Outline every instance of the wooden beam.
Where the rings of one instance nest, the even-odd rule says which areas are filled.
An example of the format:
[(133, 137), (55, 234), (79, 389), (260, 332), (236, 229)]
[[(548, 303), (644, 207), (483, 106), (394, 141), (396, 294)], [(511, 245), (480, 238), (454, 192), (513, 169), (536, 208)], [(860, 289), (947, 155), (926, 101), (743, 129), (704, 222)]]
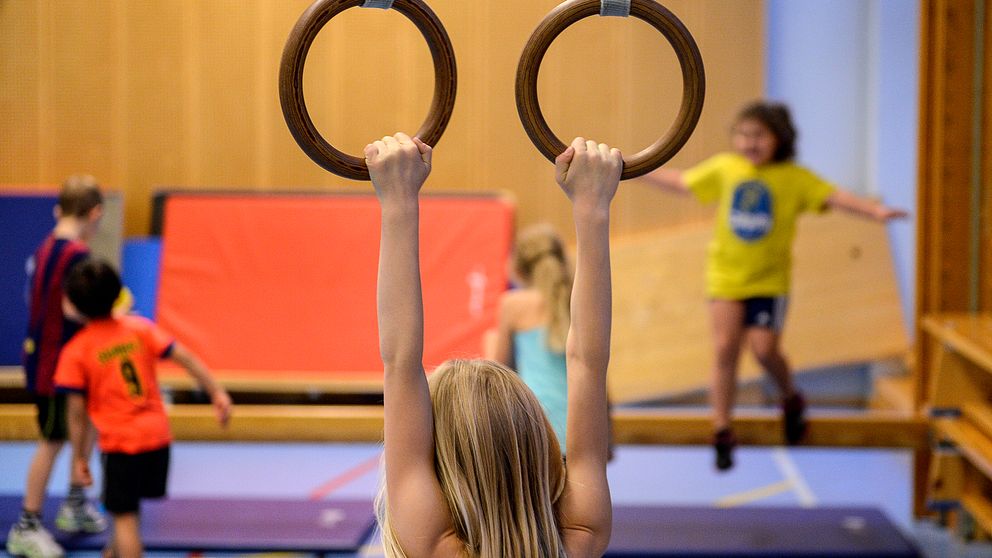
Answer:
[[(835, 447), (884, 447), (927, 448), (926, 420), (897, 413), (873, 412), (869, 413), (857, 412), (820, 413), (812, 412), (810, 418), (810, 428), (804, 445)], [(695, 411), (652, 410), (624, 410), (615, 412), (613, 418), (615, 439), (618, 443), (631, 444), (685, 445), (709, 445), (712, 441), (712, 425), (710, 416), (706, 413)], [(770, 446), (782, 445), (782, 425), (777, 413), (740, 413), (733, 420), (735, 432), (743, 445)]]
[[(212, 370), (215, 380), (230, 392), (301, 395), (318, 394), (357, 395), (381, 395), (383, 391), (383, 382), (380, 374), (356, 372), (352, 373), (324, 374), (312, 372), (281, 371), (264, 376), (260, 371)], [(162, 388), (180, 391), (192, 391), (198, 389), (196, 382), (182, 370), (171, 366), (162, 366), (159, 370), (159, 383)], [(0, 388), (7, 389), (24, 388), (24, 371), (20, 366), (0, 367)]]
[[(170, 420), (176, 440), (221, 441), (350, 442), (381, 442), (383, 412), (380, 406), (237, 406), (228, 429), (221, 429), (214, 420), (212, 408), (206, 405), (176, 405), (170, 408)], [(927, 448), (926, 421), (896, 413), (812, 413), (807, 446)], [(620, 444), (707, 445), (711, 443), (712, 427), (709, 415), (701, 411), (618, 410), (613, 415), (615, 441)], [(742, 444), (772, 446), (782, 445), (782, 426), (777, 413), (744, 413), (735, 418), (734, 424)], [(35, 408), (31, 405), (2, 405), (0, 409), (0, 440), (36, 440)]]
[[(976, 22), (975, 6), (973, 0), (936, 0), (921, 3), (921, 57), (918, 165), (917, 280), (917, 324), (923, 315), (937, 312), (968, 311), (970, 286), (968, 271), (971, 265), (970, 248), (971, 230), (969, 214), (973, 163), (974, 119), (975, 32)], [(918, 410), (923, 408), (930, 355), (927, 344), (919, 342), (915, 361), (919, 364), (915, 397)], [(922, 339), (922, 331), (918, 330), (915, 338)]]
[(980, 217), (979, 246), (984, 247), (979, 253), (979, 291), (978, 310), (984, 312), (992, 312), (992, 250), (987, 249), (992, 245), (992, 188), (988, 184), (992, 171), (992, 7), (986, 1), (984, 19), (984, 47), (983, 103), (981, 159), (980, 202)]

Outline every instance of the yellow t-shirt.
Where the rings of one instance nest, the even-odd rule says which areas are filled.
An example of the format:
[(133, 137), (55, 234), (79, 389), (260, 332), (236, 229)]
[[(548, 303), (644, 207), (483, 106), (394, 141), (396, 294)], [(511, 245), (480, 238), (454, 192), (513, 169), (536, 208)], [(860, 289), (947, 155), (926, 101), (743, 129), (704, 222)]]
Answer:
[(797, 217), (803, 212), (825, 210), (827, 200), (835, 187), (807, 169), (790, 162), (769, 164), (756, 167), (747, 159), (737, 154), (726, 153), (714, 156), (685, 172), (683, 177), (691, 192), (702, 202), (718, 202), (716, 229), (708, 250), (707, 291), (711, 298), (738, 300), (747, 298), (785, 295), (789, 292), (791, 265), (791, 245), (794, 238)]

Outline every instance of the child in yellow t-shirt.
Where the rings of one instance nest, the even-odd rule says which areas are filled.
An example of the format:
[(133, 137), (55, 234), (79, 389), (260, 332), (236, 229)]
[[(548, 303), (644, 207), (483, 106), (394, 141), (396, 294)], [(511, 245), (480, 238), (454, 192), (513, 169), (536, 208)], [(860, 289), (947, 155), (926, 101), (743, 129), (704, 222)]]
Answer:
[(791, 250), (797, 217), (804, 212), (821, 212), (833, 207), (881, 223), (907, 214), (837, 188), (807, 169), (794, 163), (796, 132), (786, 105), (757, 101), (745, 107), (737, 117), (731, 133), (732, 152), (716, 155), (688, 170), (660, 169), (643, 177), (646, 181), (666, 190), (694, 194), (701, 202), (717, 202), (715, 235), (709, 246), (706, 278), (715, 350), (715, 366), (711, 396), (715, 433), (716, 465), (719, 470), (731, 469), (736, 438), (729, 422), (734, 401), (738, 360), (742, 344), (747, 341), (754, 356), (779, 387), (782, 397), (785, 442), (791, 445), (801, 442), (806, 430), (804, 398), (792, 382), (789, 364), (779, 348), (790, 284)]

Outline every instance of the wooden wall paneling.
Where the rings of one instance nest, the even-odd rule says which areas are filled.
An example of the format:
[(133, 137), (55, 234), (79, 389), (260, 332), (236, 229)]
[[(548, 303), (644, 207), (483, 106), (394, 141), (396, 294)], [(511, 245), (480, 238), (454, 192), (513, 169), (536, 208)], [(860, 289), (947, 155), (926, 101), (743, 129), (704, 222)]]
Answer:
[[(493, 80), (494, 125), (493, 134), (501, 138), (507, 147), (505, 163), (492, 172), (493, 184), (512, 190), (518, 201), (517, 222), (523, 226), (543, 221), (551, 223), (567, 238), (575, 234), (567, 204), (554, 181), (553, 166), (537, 150), (525, 133), (520, 122), (513, 93), (519, 60), (523, 47), (539, 23), (557, 3), (552, 1), (533, 2), (510, 17), (504, 16), (499, 27), (494, 28), (494, 44), (501, 45), (500, 65), (494, 69)], [(581, 102), (578, 97), (570, 99), (562, 93), (561, 81), (567, 74), (567, 68), (557, 63), (549, 51), (539, 75), (539, 98), (551, 126), (557, 125), (556, 115), (569, 102)], [(548, 91), (545, 83), (553, 83), (557, 86)]]
[[(200, 12), (204, 5), (196, 0), (183, 0), (180, 4), (182, 13), (181, 40), (178, 45), (181, 53), (182, 62), (179, 68), (181, 72), (177, 93), (182, 100), (182, 149), (183, 161), (181, 170), (182, 184), (193, 186), (204, 183), (203, 167), (204, 163), (204, 129), (202, 125), (205, 113), (204, 108), (204, 68), (203, 19)], [(237, 60), (229, 60), (228, 64), (237, 64)], [(218, 115), (207, 113), (213, 118)], [(229, 102), (234, 99), (224, 99)], [(231, 143), (230, 148), (236, 147)], [(235, 172), (235, 168), (228, 171)]]
[[(267, 57), (271, 57), (269, 63), (263, 66), (264, 59), (257, 60), (258, 74), (255, 80), (260, 92), (259, 103), (263, 105), (265, 117), (260, 134), (266, 129), (270, 132), (267, 157), (273, 165), (267, 170), (270, 180), (259, 184), (278, 190), (299, 189), (303, 186), (322, 187), (327, 173), (321, 169), (304, 154), (290, 134), (280, 108), (277, 85), (278, 67), (284, 45), (291, 29), (302, 13), (310, 3), (305, 0), (286, 2), (278, 0), (268, 0), (261, 3), (260, 18), (266, 18), (267, 24), (261, 27), (270, 33), (261, 38), (260, 47), (268, 52)], [(308, 57), (308, 66), (312, 62)], [(307, 100), (309, 106), (311, 94)], [(311, 89), (304, 89), (308, 94)]]
[(49, 26), (52, 37), (54, 73), (42, 79), (50, 82), (52, 101), (51, 122), (43, 125), (51, 127), (42, 134), (52, 134), (49, 140), (54, 148), (50, 169), (58, 183), (62, 177), (76, 173), (90, 173), (105, 181), (106, 174), (113, 169), (113, 151), (107, 147), (113, 144), (113, 126), (116, 102), (114, 80), (118, 68), (103, 62), (112, 59), (116, 44), (113, 20), (114, 3), (106, 0), (83, 3), (74, 2), (58, 3)]
[[(142, 234), (147, 230), (151, 191), (159, 186), (290, 190), (339, 188), (368, 192), (369, 186), (333, 177), (312, 163), (295, 144), (284, 124), (276, 92), (278, 60), (288, 33), (310, 0), (198, 1), (65, 0), (0, 3), (0, 65), (18, 78), (4, 88), (0, 132), (11, 152), (0, 174), (3, 183), (59, 182), (67, 173), (87, 169), (111, 186), (125, 189), (127, 234)], [(440, 144), (430, 190), (510, 190), (518, 200), (521, 225), (546, 219), (572, 235), (568, 204), (553, 184), (553, 166), (538, 154), (520, 127), (512, 94), (518, 56), (528, 36), (557, 1), (515, 2), (510, 6), (440, 0), (431, 3), (451, 35), (459, 65), (459, 94), (451, 124)], [(372, 137), (418, 127), (428, 109), (433, 77), (428, 49), (413, 25), (398, 13), (355, 8), (337, 16), (315, 42), (305, 78), (308, 104), (315, 121), (331, 142), (348, 151), (359, 151)], [(591, 18), (563, 37), (562, 53), (551, 53), (542, 75), (547, 108), (562, 134), (596, 135), (627, 150), (643, 148), (670, 124), (680, 93), (672, 50), (652, 28), (636, 20)], [(761, 94), (761, 2), (679, 1), (670, 4), (696, 37), (706, 61), (710, 86), (705, 109), (695, 136), (672, 164), (686, 166), (727, 147), (727, 124), (741, 103)], [(625, 183), (615, 205), (615, 233), (620, 234), (697, 220), (710, 214), (691, 200), (673, 198), (635, 183)]]
[(5, 76), (3, 85), (0, 89), (0, 122), (7, 123), (0, 137), (0, 159), (4, 160), (0, 168), (0, 182), (13, 183), (28, 183), (37, 182), (42, 162), (38, 122), (40, 115), (39, 77), (41, 53), (47, 52), (39, 38), (40, 13), (45, 6), (31, 2), (0, 2), (0, 75)]
[[(123, 182), (130, 172), (130, 145), (128, 139), (129, 115), (128, 97), (129, 91), (129, 80), (126, 70), (129, 52), (127, 26), (127, 15), (123, 2), (118, 2), (111, 12), (114, 42), (114, 48), (108, 63), (115, 68), (111, 95), (113, 100), (112, 120), (107, 124), (112, 128), (112, 142), (109, 147), (112, 157), (112, 164), (105, 177), (101, 177), (104, 183), (123, 192), (125, 204), (139, 205), (151, 203), (135, 193), (134, 185)], [(125, 231), (135, 235), (135, 230), (128, 226), (130, 219), (125, 207)], [(139, 234), (144, 234), (146, 229), (141, 229)]]
[[(483, 1), (457, 4), (431, 2), (431, 6), (444, 26), (454, 49), (458, 81), (453, 112), (445, 132), (436, 146), (435, 162), (428, 188), (432, 190), (483, 190), (482, 181), (483, 169), (502, 153), (495, 139), (488, 136), (485, 127), (486, 113), (484, 108), (485, 96), (494, 84), (484, 82), (490, 62), (486, 58), (489, 53), (482, 41), (488, 34), (479, 32), (490, 24), (479, 14), (488, 8)], [(387, 133), (402, 131), (412, 134), (419, 128), (428, 113), (434, 89), (435, 75), (428, 46), (422, 36), (411, 22), (401, 17), (397, 20), (403, 33), (397, 46), (402, 55), (397, 61), (399, 68), (390, 71), (403, 78), (405, 87), (402, 93), (401, 114), (390, 116), (390, 124), (382, 128)], [(480, 161), (481, 156), (486, 156), (486, 161)]]
[[(56, 67), (55, 66), (55, 39), (53, 30), (55, 9), (50, 3), (40, 4), (37, 21), (36, 36), (39, 53), (37, 62), (38, 68), (37, 94), (39, 102), (37, 123), (38, 149), (38, 171), (40, 176), (51, 175), (55, 154), (56, 123), (54, 117)], [(40, 179), (36, 182), (45, 182)]]
[(127, 52), (124, 66), (121, 70), (126, 80), (125, 140), (128, 147), (128, 173), (120, 179), (127, 188), (126, 232), (146, 231), (149, 218), (151, 193), (156, 186), (164, 184), (182, 184), (185, 179), (187, 159), (186, 142), (190, 141), (184, 123), (189, 110), (184, 107), (187, 87), (182, 80), (189, 79), (182, 44), (186, 30), (184, 21), (188, 14), (186, 4), (146, 2), (124, 2), (120, 8), (124, 10)]
[(277, 128), (282, 122), (280, 112), (271, 108), (271, 96), (277, 94), (278, 67), (281, 51), (271, 39), (275, 34), (273, 23), (277, 6), (270, 1), (260, 2), (253, 14), (253, 20), (251, 27), (253, 36), (251, 48), (251, 81), (253, 112), (254, 116), (251, 137), (251, 183), (259, 186), (273, 183), (274, 167), (274, 135)]
[(244, 1), (236, 0), (213, 1), (207, 2), (195, 1), (195, 8), (187, 17), (196, 32), (193, 49), (197, 57), (191, 64), (197, 66), (197, 88), (190, 93), (197, 98), (188, 101), (201, 107), (200, 116), (189, 124), (188, 131), (197, 152), (191, 162), (195, 161), (199, 180), (187, 181), (190, 185), (242, 189), (257, 185), (252, 179), (252, 170), (254, 122), (259, 115), (255, 112), (254, 97), (260, 93), (254, 88), (252, 55), (257, 37), (254, 27), (254, 13), (261, 9), (261, 5), (256, 5), (253, 10), (244, 10)]

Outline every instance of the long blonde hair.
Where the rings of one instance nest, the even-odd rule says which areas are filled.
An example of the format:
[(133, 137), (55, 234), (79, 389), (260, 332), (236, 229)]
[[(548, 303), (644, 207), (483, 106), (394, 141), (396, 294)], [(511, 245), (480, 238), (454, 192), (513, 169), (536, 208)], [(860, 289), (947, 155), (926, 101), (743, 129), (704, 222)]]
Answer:
[[(464, 545), (463, 556), (477, 558), (529, 557), (564, 558), (565, 553), (560, 531), (558, 504), (565, 486), (565, 469), (557, 438), (537, 399), (514, 372), (498, 363), (484, 360), (449, 360), (438, 367), (429, 380), (434, 422), (435, 471), (450, 513), (455, 532)], [(386, 555), (391, 558), (405, 556), (392, 530), (386, 510), (386, 492), (383, 484), (376, 499), (376, 510)]]
[(566, 258), (563, 242), (552, 226), (545, 224), (528, 227), (518, 235), (513, 255), (513, 267), (517, 276), (529, 286), (535, 288), (541, 293), (549, 312), (549, 319), (547, 339), (549, 349), (558, 352), (564, 352), (570, 321), (570, 301), (573, 279), (571, 269)]

